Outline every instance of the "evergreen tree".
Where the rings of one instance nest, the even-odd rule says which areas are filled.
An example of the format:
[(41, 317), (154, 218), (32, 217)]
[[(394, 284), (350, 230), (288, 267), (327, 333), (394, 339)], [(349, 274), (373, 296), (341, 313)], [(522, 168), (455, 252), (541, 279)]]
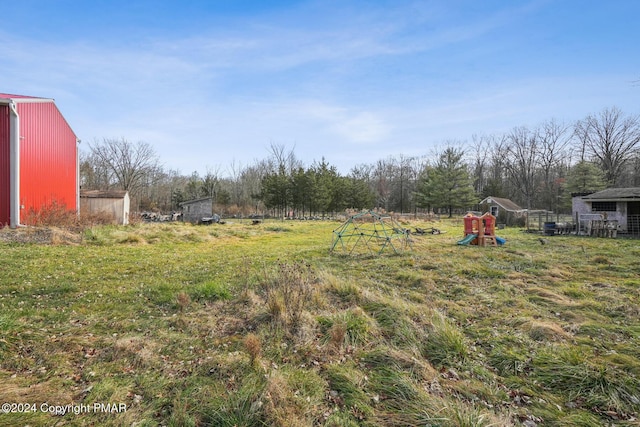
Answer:
[(606, 179), (604, 174), (600, 168), (591, 162), (581, 161), (571, 168), (568, 174), (566, 186), (567, 193), (580, 193), (592, 191), (599, 191), (606, 188)]
[(425, 179), (421, 182), (418, 198), (421, 203), (421, 207), (432, 207), (445, 208), (448, 212), (450, 218), (454, 209), (467, 208), (477, 203), (478, 199), (473, 188), (473, 184), (466, 165), (462, 162), (463, 152), (452, 147), (448, 147), (440, 156), (436, 164)]

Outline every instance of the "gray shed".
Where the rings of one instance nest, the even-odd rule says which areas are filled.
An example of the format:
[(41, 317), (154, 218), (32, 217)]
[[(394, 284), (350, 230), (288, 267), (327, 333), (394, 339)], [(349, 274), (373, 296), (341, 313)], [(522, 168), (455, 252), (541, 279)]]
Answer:
[(513, 225), (516, 218), (520, 218), (524, 216), (527, 211), (509, 199), (490, 196), (482, 200), (479, 204), (485, 212), (487, 212), (496, 217), (498, 223), (504, 223), (508, 225)]
[(121, 225), (127, 225), (129, 222), (130, 204), (130, 200), (128, 192), (123, 190), (81, 190), (80, 195), (80, 209), (90, 213), (105, 213), (113, 216), (114, 222)]
[(192, 223), (199, 223), (204, 218), (209, 218), (213, 216), (213, 199), (210, 197), (191, 200), (180, 203), (181, 208), (182, 206), (183, 220)]
[(578, 194), (572, 194), (572, 210), (575, 218), (585, 214), (599, 214), (606, 219), (618, 221), (619, 231), (640, 236), (640, 187), (632, 187), (630, 188), (611, 188), (589, 194), (580, 193)]

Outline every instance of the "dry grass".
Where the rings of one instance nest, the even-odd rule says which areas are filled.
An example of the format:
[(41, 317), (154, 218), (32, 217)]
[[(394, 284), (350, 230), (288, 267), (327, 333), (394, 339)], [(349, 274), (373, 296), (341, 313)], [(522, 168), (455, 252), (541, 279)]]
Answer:
[(61, 425), (290, 426), (385, 426), (632, 425), (640, 416), (639, 288), (637, 258), (640, 251), (635, 241), (558, 237), (541, 246), (535, 237), (512, 229), (502, 230), (508, 245), (494, 248), (456, 246), (462, 230), (461, 221), (430, 223), (447, 234), (415, 236), (414, 252), (400, 256), (350, 258), (328, 254), (334, 222), (250, 224), (240, 223), (202, 227), (179, 224), (142, 224), (125, 227), (102, 226), (85, 229), (82, 242), (75, 245), (40, 245), (0, 242), (3, 258), (0, 280), (0, 400), (24, 399), (37, 402), (122, 402), (128, 405), (127, 413), (53, 416), (48, 414), (0, 415), (0, 425)]

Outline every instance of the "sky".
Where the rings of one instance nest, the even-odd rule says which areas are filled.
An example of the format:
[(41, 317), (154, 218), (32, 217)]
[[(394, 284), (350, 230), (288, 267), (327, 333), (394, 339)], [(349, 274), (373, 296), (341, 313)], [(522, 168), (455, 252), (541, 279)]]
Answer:
[(185, 174), (215, 170), (222, 173), (270, 157), (270, 146), (283, 146), (308, 166), (323, 158), (345, 175), (354, 166), (394, 156), (428, 156), (446, 144), (470, 142), (474, 135), (499, 135), (521, 125), (533, 128), (550, 119), (570, 123), (613, 106), (630, 115), (640, 114), (640, 2), (636, 0), (420, 0), (318, 0), (304, 1), (182, 0), (22, 0), (3, 3), (0, 18), (0, 93), (52, 98), (86, 149), (93, 143), (113, 138), (147, 142), (154, 148), (163, 167)]

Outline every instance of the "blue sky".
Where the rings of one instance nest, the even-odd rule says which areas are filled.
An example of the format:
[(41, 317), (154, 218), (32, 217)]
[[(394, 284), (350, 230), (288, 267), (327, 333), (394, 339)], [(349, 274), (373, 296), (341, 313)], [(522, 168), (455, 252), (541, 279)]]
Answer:
[(428, 155), (449, 141), (470, 141), (473, 134), (500, 134), (520, 125), (532, 127), (552, 118), (569, 123), (614, 105), (627, 114), (640, 114), (640, 75), (640, 2), (635, 0), (425, 1), (386, 0), (380, 1), (252, 1), (22, 0), (3, 4), (0, 31), (0, 92), (53, 98), (86, 148), (87, 143), (107, 137), (150, 142), (165, 167), (187, 174), (214, 169), (224, 171), (233, 163), (245, 166), (268, 156), (271, 143), (294, 148), (297, 156), (308, 165), (322, 157), (345, 173), (354, 165), (374, 162), (392, 155)]

